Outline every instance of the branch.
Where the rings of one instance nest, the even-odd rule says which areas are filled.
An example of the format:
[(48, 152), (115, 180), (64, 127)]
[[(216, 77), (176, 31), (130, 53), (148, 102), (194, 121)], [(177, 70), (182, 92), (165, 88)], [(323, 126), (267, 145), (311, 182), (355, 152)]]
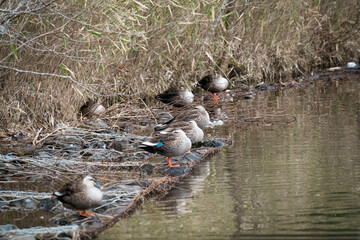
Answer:
[(213, 26), (209, 32), (209, 33), (206, 37), (204, 42), (207, 44), (209, 39), (214, 33), (221, 20), (224, 13), (226, 9), (233, 1), (229, 3), (228, 4), (228, 0), (224, 0), (221, 7), (219, 16), (218, 17)]
[[(9, 29), (13, 29), (12, 30), (15, 35), (11, 35), (9, 32), (8, 35), (9, 37), (16, 40), (17, 41), (22, 45), (20, 46), (24, 46), (32, 50), (40, 52), (50, 52), (56, 54), (54, 55), (63, 56), (69, 58), (74, 61), (91, 62), (96, 62), (95, 58), (91, 57), (82, 57), (69, 55), (64, 52), (59, 52), (55, 50), (51, 49), (44, 45), (39, 42), (32, 40), (18, 32), (10, 26)], [(29, 45), (28, 43), (33, 43), (34, 45), (38, 45), (42, 48), (36, 48)], [(24, 41), (20, 40), (24, 38)], [(4, 58), (2, 61), (5, 60)]]
[(69, 17), (62, 13), (57, 11), (54, 9), (48, 9), (51, 11), (59, 15), (64, 18), (69, 20), (94, 29), (100, 32), (108, 33), (113, 34), (117, 34), (125, 36), (130, 36), (128, 37), (135, 36), (143, 36), (139, 34), (125, 34), (120, 32), (112, 31), (104, 29), (99, 28), (91, 24), (86, 23), (82, 21), (80, 21), (74, 18)]
[(27, 14), (34, 14), (36, 12), (40, 11), (44, 9), (56, 1), (58, 0), (53, 0), (48, 3), (41, 1), (44, 5), (40, 7), (32, 9), (30, 9), (23, 11), (18, 11), (17, 9), (23, 7), (21, 6), (23, 5), (18, 6), (16, 10), (8, 9), (0, 9), (0, 12), (7, 13), (14, 15)]

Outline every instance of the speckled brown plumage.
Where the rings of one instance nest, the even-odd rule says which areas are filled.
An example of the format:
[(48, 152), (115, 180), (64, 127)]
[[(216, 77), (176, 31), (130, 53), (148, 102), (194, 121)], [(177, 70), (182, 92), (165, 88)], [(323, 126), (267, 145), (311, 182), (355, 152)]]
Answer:
[(168, 156), (168, 163), (169, 167), (175, 167), (171, 163), (171, 157), (179, 156), (182, 155), (191, 149), (191, 141), (186, 135), (184, 131), (180, 129), (176, 129), (169, 132), (160, 132), (147, 141), (142, 143), (144, 145), (139, 147), (151, 153), (158, 153), (164, 156)]
[(190, 120), (186, 121), (176, 121), (168, 125), (164, 125), (156, 127), (155, 130), (158, 131), (172, 131), (172, 130), (177, 128), (183, 130), (189, 139), (191, 140), (192, 144), (202, 141), (203, 137), (204, 137), (204, 133), (201, 128), (198, 127), (196, 122), (193, 120)]
[(208, 113), (203, 106), (199, 105), (198, 105), (193, 108), (192, 109), (183, 111), (179, 113), (179, 114), (169, 121), (164, 124), (171, 124), (174, 122), (184, 121), (193, 120), (196, 122), (199, 128), (204, 129), (210, 122), (209, 114)]
[(162, 102), (167, 104), (172, 105), (175, 107), (182, 107), (192, 103), (194, 98), (193, 94), (188, 88), (184, 87), (179, 87), (181, 88), (171, 88), (160, 94), (156, 96), (158, 100), (162, 101)]
[(57, 199), (65, 204), (68, 204), (75, 208), (79, 210), (84, 210), (84, 213), (79, 215), (86, 216), (92, 216), (92, 214), (86, 213), (86, 209), (92, 208), (100, 204), (102, 200), (103, 194), (101, 190), (98, 188), (102, 187), (98, 184), (97, 184), (94, 178), (90, 176), (86, 176), (84, 177), (82, 176), (77, 178), (73, 181), (66, 184), (62, 187), (56, 192), (54, 194), (57, 198)]

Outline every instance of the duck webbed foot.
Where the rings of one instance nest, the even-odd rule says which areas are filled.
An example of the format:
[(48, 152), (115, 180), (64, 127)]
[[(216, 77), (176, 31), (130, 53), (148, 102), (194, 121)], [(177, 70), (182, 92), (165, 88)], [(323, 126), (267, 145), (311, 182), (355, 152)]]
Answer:
[(81, 210), (78, 210), (78, 212), (80, 216), (89, 217), (93, 217), (96, 215), (87, 212), (85, 209), (83, 213), (82, 214)]
[(171, 168), (175, 167), (179, 167), (181, 165), (172, 165), (171, 160), (171, 159), (172, 158), (168, 157), (168, 166)]
[(220, 96), (219, 98), (215, 93), (212, 93), (213, 98), (217, 101), (220, 100)]

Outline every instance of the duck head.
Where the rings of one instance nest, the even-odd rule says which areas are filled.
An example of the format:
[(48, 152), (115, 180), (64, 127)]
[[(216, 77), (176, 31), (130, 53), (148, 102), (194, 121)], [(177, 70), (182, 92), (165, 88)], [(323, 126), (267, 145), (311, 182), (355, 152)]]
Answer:
[(95, 178), (94, 177), (87, 175), (89, 176), (85, 176), (83, 180), (83, 184), (89, 188), (96, 187), (102, 190), (104, 188), (98, 183), (97, 183)]

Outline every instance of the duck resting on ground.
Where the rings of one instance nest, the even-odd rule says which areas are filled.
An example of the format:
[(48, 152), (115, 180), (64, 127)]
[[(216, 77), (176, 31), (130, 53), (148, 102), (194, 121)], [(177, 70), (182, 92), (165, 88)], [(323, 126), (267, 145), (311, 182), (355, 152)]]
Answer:
[[(97, 183), (94, 177), (90, 176), (82, 176), (77, 178), (73, 181), (64, 185), (58, 191), (54, 193), (58, 200), (65, 204), (68, 204), (77, 209), (80, 216), (91, 217), (95, 215), (93, 214), (87, 213), (86, 210), (94, 207), (100, 205), (103, 197), (103, 193), (101, 190), (102, 187)], [(83, 213), (80, 211), (83, 210)]]
[(188, 120), (186, 121), (179, 121), (171, 123), (168, 125), (164, 125), (155, 127), (156, 132), (157, 131), (164, 131), (168, 132), (178, 128), (179, 129), (183, 130), (189, 139), (191, 140), (192, 144), (198, 143), (198, 142), (202, 141), (203, 137), (204, 137), (204, 133), (201, 128), (198, 127), (197, 123), (193, 120)]
[(215, 94), (217, 93), (226, 90), (229, 84), (229, 81), (225, 78), (220, 75), (221, 74), (218, 74), (214, 75), (208, 75), (203, 78), (196, 84), (205, 90), (210, 92), (215, 100), (217, 101), (221, 99)]
[(200, 105), (197, 105), (191, 109), (187, 110), (181, 112), (173, 118), (164, 124), (165, 125), (169, 125), (173, 123), (174, 122), (184, 121), (193, 120), (196, 122), (199, 128), (204, 129), (210, 122), (210, 118), (208, 113), (204, 107)]
[(176, 167), (179, 165), (172, 165), (171, 161), (171, 157), (180, 156), (184, 154), (191, 149), (191, 141), (186, 135), (184, 131), (180, 129), (175, 129), (169, 132), (162, 131), (157, 134), (147, 141), (141, 144), (145, 146), (141, 146), (139, 147), (151, 153), (158, 153), (164, 156), (168, 156), (168, 167)]
[(156, 96), (156, 98), (164, 103), (171, 105), (175, 107), (182, 107), (188, 105), (192, 103), (194, 99), (194, 94), (187, 88), (183, 86), (179, 88), (170, 88), (164, 92)]

